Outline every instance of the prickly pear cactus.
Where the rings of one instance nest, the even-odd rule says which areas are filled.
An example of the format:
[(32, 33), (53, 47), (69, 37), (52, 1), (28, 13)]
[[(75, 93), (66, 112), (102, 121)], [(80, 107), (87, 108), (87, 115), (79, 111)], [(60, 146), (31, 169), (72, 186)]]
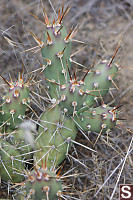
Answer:
[(74, 80), (70, 80), (67, 84), (62, 86), (61, 88), (60, 95), (60, 103), (59, 105), (65, 110), (68, 115), (72, 115), (73, 113), (73, 116), (76, 112), (77, 111), (82, 107), (84, 102), (85, 102), (86, 98), (86, 93), (84, 91), (84, 85), (82, 84), (85, 84), (81, 81)]
[(91, 106), (95, 103), (99, 101), (103, 103), (102, 100), (102, 98), (106, 95), (115, 79), (115, 78), (117, 74), (118, 68), (119, 66), (115, 63), (111, 60), (104, 60), (100, 62), (100, 63), (93, 67), (93, 69), (89, 70), (88, 74), (86, 76), (84, 81), (85, 85), (85, 91), (87, 94), (86, 105)]
[(2, 116), (3, 124), (7, 126), (9, 129), (13, 129), (19, 125), (22, 121), (24, 119), (26, 110), (29, 103), (29, 81), (25, 82), (24, 83), (24, 79), (22, 77), (22, 73), (20, 77), (19, 75), (18, 81), (14, 82), (13, 83), (12, 78), (10, 82), (5, 81), (8, 84), (9, 88), (5, 96), (3, 96), (2, 111), (1, 110)]
[[(39, 134), (36, 140), (37, 145), (37, 149), (42, 148), (34, 154), (40, 160), (47, 157), (48, 161), (48, 167), (50, 167), (56, 162), (58, 166), (64, 159), (66, 153), (69, 149), (68, 146), (68, 142), (67, 138), (72, 138), (73, 141), (76, 136), (76, 126), (80, 126), (84, 131), (88, 131), (89, 126), (92, 132), (104, 132), (116, 125), (117, 117), (112, 121), (112, 117), (117, 114), (110, 107), (103, 105), (104, 103), (103, 98), (107, 93), (110, 89), (111, 85), (114, 81), (118, 70), (118, 65), (114, 63), (113, 59), (115, 55), (109, 60), (102, 60), (95, 66), (91, 69), (89, 68), (85, 73), (82, 79), (78, 80), (74, 71), (74, 80), (71, 75), (70, 64), (71, 41), (78, 29), (71, 30), (68, 34), (62, 21), (69, 9), (69, 5), (65, 10), (63, 5), (61, 13), (59, 8), (57, 21), (53, 20), (51, 24), (45, 11), (44, 12), (45, 28), (46, 26), (44, 40), (41, 44), (41, 48), (42, 57), (44, 61), (44, 67), (43, 69), (49, 90), (48, 94), (53, 100), (53, 108), (47, 107), (48, 111), (43, 113), (40, 121), (38, 133)], [(95, 117), (91, 118), (90, 114), (93, 106), (100, 102), (103, 106), (94, 108), (97, 112), (97, 114)], [(93, 120), (88, 121), (88, 118)], [(98, 125), (95, 128), (95, 123)], [(101, 110), (105, 107), (104, 111)], [(108, 108), (110, 111), (108, 114)], [(88, 116), (85, 116), (87, 112)], [(103, 117), (100, 118), (101, 114)], [(74, 122), (75, 119), (76, 125)], [(74, 116), (74, 120), (72, 120)]]
[(61, 12), (59, 8), (58, 15), (56, 22), (55, 19), (51, 23), (47, 16), (46, 11), (45, 14), (45, 18), (44, 16), (46, 26), (44, 36), (44, 45), (43, 45), (41, 50), (42, 54), (42, 57), (44, 61), (44, 69), (45, 77), (47, 81), (47, 84), (49, 88), (49, 93), (51, 97), (52, 98), (56, 97), (58, 93), (59, 89), (58, 85), (66, 83), (68, 75), (67, 68), (67, 63), (70, 68), (70, 61), (69, 61), (71, 50), (71, 38), (72, 40), (74, 34), (74, 30), (70, 30), (69, 33), (68, 33), (64, 24), (63, 23), (63, 19), (69, 9), (69, 7), (68, 6), (64, 12), (63, 7)]
[(31, 199), (36, 200), (40, 200), (45, 199), (50, 200), (54, 199), (56, 200), (60, 199), (62, 191), (62, 184), (60, 178), (60, 176), (56, 175), (57, 174), (53, 171), (51, 171), (44, 167), (40, 168), (36, 168), (30, 172), (27, 172), (28, 179), (26, 182), (27, 199), (33, 198)]
[(45, 160), (47, 157), (47, 167), (51, 169), (51, 166), (58, 166), (65, 158), (65, 156), (68, 152), (70, 148), (71, 144), (72, 143), (66, 140), (70, 137), (74, 141), (77, 133), (77, 130), (74, 122), (63, 113), (60, 108), (58, 104), (55, 107), (42, 114), (41, 121), (38, 132), (39, 134), (36, 141), (37, 141), (37, 145), (38, 149), (41, 148), (41, 151), (37, 151), (35, 154), (36, 158), (40, 160)]
[[(24, 183), (26, 188), (26, 199), (36, 199), (40, 200), (44, 199), (51, 200), (61, 199), (62, 195), (62, 183), (58, 174), (52, 169), (59, 166), (65, 158), (75, 139), (78, 131), (82, 129), (85, 137), (87, 138), (85, 131), (100, 133), (104, 133), (116, 125), (118, 117), (117, 112), (118, 107), (113, 108), (104, 104), (103, 98), (110, 89), (111, 85), (114, 81), (118, 70), (118, 65), (113, 62), (114, 55), (111, 60), (102, 60), (95, 66), (85, 71), (83, 78), (79, 80), (79, 79), (74, 71), (74, 79), (71, 75), (71, 68), (70, 58), (72, 39), (78, 30), (77, 27), (68, 32), (63, 22), (63, 18), (69, 10), (69, 5), (64, 12), (64, 4), (61, 11), (59, 8), (57, 20), (50, 21), (44, 9), (44, 22), (45, 26), (43, 42), (42, 42), (30, 31), (35, 40), (38, 42), (42, 55), (44, 73), (40, 75), (46, 80), (48, 91), (49, 100), (50, 104), (46, 105), (46, 110), (41, 113), (40, 117), (35, 118), (31, 115), (31, 119), (38, 125), (38, 129), (30, 124), (21, 124), (25, 115), (26, 110), (29, 104), (29, 85), (30, 87), (29, 81), (25, 82), (21, 74), (16, 82), (11, 81), (9, 82), (3, 78), (8, 85), (9, 88), (2, 101), (0, 120), (3, 127), (2, 134), (7, 129), (19, 134), (14, 134), (10, 135), (1, 142), (1, 147), (0, 152), (1, 160), (0, 173), (3, 181), (12, 180), (16, 182), (21, 182), (22, 177), (13, 172), (15, 167), (15, 172), (25, 171), (25, 167), (21, 161), (24, 161), (31, 165), (29, 161), (33, 156), (29, 153), (32, 152), (40, 166), (35, 165), (35, 168), (27, 173), (27, 179)], [(21, 158), (18, 160), (13, 158), (16, 156)], [(31, 130), (37, 133), (33, 135), (30, 130)], [(47, 162), (47, 167), (42, 164)], [(21, 194), (20, 194), (18, 199), (21, 198)]]
[(3, 181), (7, 181), (9, 180), (13, 182), (20, 182), (24, 179), (23, 174), (24, 164), (23, 166), (22, 158), (20, 152), (16, 149), (10, 144), (6, 141), (2, 140), (0, 142), (0, 172), (1, 180)]
[(117, 119), (117, 108), (115, 107), (113, 108), (107, 105), (103, 104), (104, 105), (94, 108), (89, 108), (83, 112), (78, 115), (78, 112), (77, 115), (76, 114), (75, 119), (78, 123), (83, 129), (83, 130), (88, 131), (99, 133), (102, 131), (104, 133), (106, 131), (107, 131), (116, 125)]

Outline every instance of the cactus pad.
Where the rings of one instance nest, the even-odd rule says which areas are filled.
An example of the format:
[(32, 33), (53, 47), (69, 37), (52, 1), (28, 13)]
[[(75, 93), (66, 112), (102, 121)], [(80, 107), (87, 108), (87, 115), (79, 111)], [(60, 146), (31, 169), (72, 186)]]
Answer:
[[(22, 159), (20, 154), (18, 150), (16, 149), (6, 141), (3, 140), (0, 145), (1, 149), (0, 150), (0, 175), (2, 180), (5, 181), (12, 180), (10, 181), (16, 182), (20, 182), (22, 181), (24, 177), (20, 175), (22, 169), (23, 171), (24, 167), (24, 166), (22, 162), (21, 161)], [(15, 157), (16, 155), (18, 160), (15, 160)]]
[(83, 130), (87, 131), (96, 132), (98, 133), (102, 131), (103, 132), (108, 131), (106, 130), (110, 129), (116, 125), (117, 117), (117, 108), (113, 108), (108, 106), (104, 104), (103, 105), (95, 108), (91, 108), (85, 111), (79, 115), (78, 116), (78, 121), (76, 115), (75, 118), (78, 123), (83, 129)]
[(36, 158), (41, 159), (42, 157), (44, 161), (47, 157), (48, 158), (47, 163), (47, 167), (49, 168), (54, 165), (58, 166), (65, 158), (65, 156), (67, 152), (70, 148), (70, 144), (67, 142), (67, 138), (71, 137), (72, 140), (74, 140), (76, 136), (77, 132), (75, 125), (75, 124), (71, 119), (66, 117), (65, 114), (62, 113), (60, 108), (59, 105), (56, 105), (52, 110), (48, 111), (42, 115), (41, 119), (41, 123), (38, 132), (39, 132), (39, 136), (37, 141), (37, 145), (40, 149), (41, 147), (41, 151), (35, 153)]
[(13, 129), (20, 124), (25, 116), (26, 109), (29, 102), (29, 82), (25, 82), (25, 84), (23, 78), (22, 80), (22, 75), (21, 77), (20, 75), (18, 81), (14, 82), (8, 82), (9, 88), (9, 89), (6, 94), (3, 98), (2, 111), (1, 110), (3, 121), (10, 129)]
[(103, 60), (91, 70), (89, 72), (85, 78), (85, 92), (88, 94), (86, 100), (86, 105), (91, 106), (100, 99), (103, 104), (102, 99), (105, 95), (106, 95), (109, 90), (111, 85), (115, 78), (118, 70), (118, 65), (113, 62), (107, 60)]
[(28, 179), (26, 182), (26, 190), (28, 194), (28, 200), (30, 197), (34, 200), (43, 200), (41, 199), (58, 200), (61, 196), (62, 188), (62, 184), (60, 178), (56, 175), (54, 171), (51, 171), (47, 169), (44, 167), (41, 168), (35, 169), (30, 172), (27, 173), (28, 177)]

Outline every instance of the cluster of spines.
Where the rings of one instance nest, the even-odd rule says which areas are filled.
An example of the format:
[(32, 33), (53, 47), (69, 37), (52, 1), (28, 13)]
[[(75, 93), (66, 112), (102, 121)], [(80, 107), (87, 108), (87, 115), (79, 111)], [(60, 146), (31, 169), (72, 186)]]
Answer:
[(55, 199), (56, 200), (60, 200), (62, 196), (62, 183), (60, 177), (61, 177), (59, 173), (55, 174), (57, 173), (53, 170), (51, 170), (47, 169), (46, 165), (46, 163), (44, 167), (42, 161), (42, 165), (40, 168), (37, 164), (36, 166), (31, 172), (27, 172), (27, 178), (28, 178), (25, 182), (27, 194), (27, 199), (31, 198), (35, 200), (37, 199), (40, 200), (44, 199), (49, 200)]
[(26, 82), (24, 82), (24, 80), (22, 76), (22, 71), (20, 76), (19, 74), (19, 76), (18, 81), (13, 82), (12, 80), (9, 82), (2, 77), (9, 87), (9, 88), (6, 93), (7, 94), (3, 96), (3, 101), (1, 107), (2, 108), (1, 110), (2, 118), (1, 116), (3, 123), (3, 128), (5, 125), (9, 127), (7, 128), (13, 129), (19, 125), (25, 117), (25, 113), (29, 103), (29, 87), (30, 85), (29, 80)]
[(77, 81), (76, 79), (71, 79), (68, 83), (62, 86), (61, 85), (60, 96), (60, 106), (63, 107), (64, 111), (68, 114), (71, 115), (72, 113), (74, 117), (75, 112), (80, 109), (83, 105), (83, 102), (84, 104), (86, 98), (86, 94), (83, 89), (83, 85), (81, 81)]

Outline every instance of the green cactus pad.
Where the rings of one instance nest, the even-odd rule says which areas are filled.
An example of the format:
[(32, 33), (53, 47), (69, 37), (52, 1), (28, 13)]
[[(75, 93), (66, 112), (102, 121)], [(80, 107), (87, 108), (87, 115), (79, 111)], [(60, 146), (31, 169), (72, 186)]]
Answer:
[(82, 107), (84, 102), (86, 99), (86, 95), (83, 90), (84, 89), (84, 85), (80, 83), (84, 83), (80, 81), (71, 80), (70, 82), (65, 85), (64, 84), (62, 88), (61, 86), (60, 97), (61, 95), (60, 100), (61, 98), (59, 106), (60, 105), (63, 109), (67, 111), (66, 113), (69, 115), (75, 114), (76, 112), (77, 111)]
[(67, 152), (70, 148), (71, 143), (69, 144), (66, 139), (70, 137), (73, 141), (75, 139), (77, 132), (77, 128), (76, 130), (75, 124), (72, 120), (64, 115), (61, 111), (59, 105), (55, 105), (57, 106), (51, 110), (44, 113), (43, 114), (41, 118), (41, 123), (38, 131), (40, 136), (38, 140), (37, 141), (37, 146), (42, 150), (40, 151), (35, 153), (36, 158), (40, 159), (43, 158), (44, 162), (46, 158), (48, 158), (47, 163), (47, 167), (49, 168), (54, 165), (57, 166), (65, 159), (65, 156)]
[(25, 116), (26, 109), (29, 102), (29, 85), (28, 83), (24, 83), (22, 78), (20, 77), (19, 76), (19, 80), (13, 83), (14, 82), (9, 83), (9, 89), (5, 96), (3, 98), (2, 113), (3, 123), (4, 123), (11, 129), (13, 129), (20, 124)]
[[(71, 50), (71, 40), (74, 34), (74, 31), (70, 30), (70, 32), (68, 33), (65, 26), (62, 22), (62, 13), (61, 15), (59, 10), (58, 18), (56, 22), (55, 23), (55, 19), (51, 24), (49, 20), (45, 20), (46, 22), (46, 27), (44, 35), (44, 45), (41, 50), (43, 59), (44, 61), (44, 69), (45, 77), (47, 81), (47, 85), (49, 88), (49, 93), (52, 99), (56, 97), (58, 93), (59, 87), (58, 84), (64, 84), (66, 81), (68, 76), (67, 69), (67, 63), (70, 68), (70, 61), (69, 61)], [(54, 82), (59, 83), (57, 84)]]
[(83, 112), (84, 113), (77, 114), (78, 117), (75, 116), (75, 119), (77, 122), (83, 129), (85, 131), (97, 132), (98, 133), (102, 131), (103, 132), (105, 132), (110, 129), (116, 125), (117, 117), (117, 113), (116, 108), (113, 108), (108, 106), (104, 104), (103, 105), (96, 108), (91, 108)]
[[(91, 106), (95, 103), (100, 99), (101, 99), (106, 95), (109, 90), (111, 86), (113, 81), (114, 81), (117, 74), (118, 69), (118, 65), (113, 62), (114, 63), (110, 63), (110, 61), (106, 60), (104, 60), (101, 62), (90, 71), (89, 72), (85, 78), (85, 92), (88, 94), (86, 100), (86, 105)], [(102, 100), (101, 101), (102, 103)]]
[(26, 187), (27, 195), (30, 199), (30, 197), (34, 200), (40, 200), (45, 199), (54, 200), (58, 200), (61, 195), (62, 189), (62, 184), (60, 178), (56, 175), (54, 171), (50, 171), (44, 167), (42, 168), (34, 169), (34, 170), (28, 173), (28, 179), (26, 182)]
[[(11, 180), (13, 182), (20, 182), (25, 178), (21, 175), (20, 175), (22, 170), (24, 169), (24, 166), (22, 162), (21, 163), (22, 158), (19, 151), (16, 149), (6, 141), (3, 140), (0, 145), (1, 145), (0, 154), (1, 159), (0, 166), (0, 175), (2, 180), (5, 181)], [(18, 160), (15, 160), (15, 157), (16, 155)]]

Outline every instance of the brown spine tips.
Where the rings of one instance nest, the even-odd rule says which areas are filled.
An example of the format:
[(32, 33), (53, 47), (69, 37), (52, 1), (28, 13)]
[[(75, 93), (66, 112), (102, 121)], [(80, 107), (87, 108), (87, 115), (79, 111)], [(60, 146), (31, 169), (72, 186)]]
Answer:
[(4, 77), (0, 75), (0, 76), (9, 87), (11, 88), (11, 86), (10, 82), (7, 81)]
[(60, 10), (59, 8), (58, 14), (58, 18), (56, 24), (57, 26), (59, 24), (60, 18)]
[(114, 113), (112, 117), (112, 120), (113, 122), (116, 121), (116, 113)]
[(40, 45), (40, 47), (44, 45), (44, 43), (40, 41), (34, 33), (29, 30), (28, 30), (34, 39), (35, 41), (38, 45), (39, 47)]
[(54, 28), (55, 26), (55, 20), (54, 18), (52, 25)]
[(67, 44), (69, 41), (69, 39), (72, 32), (72, 30), (71, 28), (68, 34), (65, 38), (64, 40)]
[(87, 70), (87, 71), (82, 79), (82, 81), (83, 83), (87, 75), (90, 71), (91, 67)]
[(51, 24), (49, 20), (46, 12), (44, 8), (43, 9), (44, 15), (44, 19), (46, 26), (47, 27), (51, 27)]
[(63, 27), (63, 25), (60, 25), (62, 26), (58, 29), (55, 29), (55, 30), (54, 34), (57, 35), (59, 35), (61, 30)]
[(42, 178), (42, 172), (39, 172), (38, 170), (37, 177), (35, 177), (39, 180), (43, 179)]
[(18, 98), (20, 94), (19, 92), (20, 91), (16, 89), (13, 95), (14, 97)]
[(22, 104), (26, 104), (27, 98), (22, 100)]
[(112, 113), (113, 117), (112, 115), (112, 121), (116, 121), (116, 117), (117, 115), (115, 111), (116, 108), (112, 109), (114, 110), (109, 110), (109, 113)]
[(47, 65), (51, 65), (51, 60), (49, 59), (43, 58), (47, 63)]
[(52, 44), (52, 40), (47, 30), (46, 29), (47, 33), (47, 44), (50, 45)]
[(68, 13), (70, 9), (69, 4), (67, 7), (65, 11), (63, 13), (64, 8), (64, 4), (62, 7), (61, 19), (60, 17), (59, 25), (60, 24), (61, 24), (63, 19), (67, 13)]

